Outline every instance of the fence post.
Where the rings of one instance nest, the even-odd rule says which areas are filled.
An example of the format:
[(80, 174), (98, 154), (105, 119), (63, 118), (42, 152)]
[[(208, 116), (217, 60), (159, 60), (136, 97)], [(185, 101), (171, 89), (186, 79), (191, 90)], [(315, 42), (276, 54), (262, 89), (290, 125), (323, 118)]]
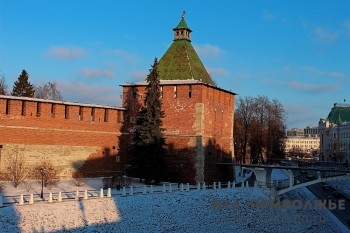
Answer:
[(88, 194), (86, 189), (84, 192), (84, 200), (87, 200), (88, 198)]
[(110, 198), (111, 196), (111, 188), (108, 188), (107, 193), (107, 198)]
[(169, 192), (172, 192), (172, 184), (170, 182), (169, 187)]
[(241, 188), (244, 187), (244, 181), (242, 181), (241, 184)]
[(221, 182), (218, 182), (218, 189), (221, 189)]
[(34, 202), (34, 197), (32, 193), (30, 196), (29, 204), (33, 204)]
[(186, 190), (188, 193), (189, 189), (189, 183), (187, 183), (186, 186)]
[(206, 190), (206, 183), (204, 181), (203, 186), (203, 190)]
[(123, 187), (122, 194), (122, 196), (126, 196), (126, 189), (127, 188)]
[(62, 202), (62, 193), (60, 191), (58, 194), (58, 202)]
[(248, 181), (246, 181), (246, 185), (244, 186), (249, 187), (249, 185)]
[(180, 191), (183, 192), (184, 187), (182, 182), (180, 185)]
[(166, 191), (166, 188), (164, 183), (163, 185), (163, 193), (167, 192)]
[(151, 193), (155, 192), (153, 190), (153, 185), (150, 185), (150, 193)]
[(235, 188), (236, 182), (234, 180), (232, 183), (232, 188)]
[(75, 200), (79, 201), (77, 200), (79, 200), (79, 190), (76, 191)]
[(130, 186), (130, 195), (133, 195), (133, 186)]
[(147, 189), (146, 185), (144, 185), (143, 194), (146, 194), (147, 193)]
[(216, 182), (213, 182), (213, 189), (216, 190)]
[(230, 181), (228, 181), (227, 188), (230, 188)]
[(200, 183), (197, 183), (197, 190), (200, 190)]
[(21, 195), (20, 194), (19, 205), (23, 205), (24, 204), (24, 200), (23, 195)]
[(103, 189), (102, 188), (100, 189), (99, 198), (103, 198), (104, 196)]
[(52, 193), (51, 191), (49, 194), (49, 198), (48, 202), (51, 203), (53, 202)]

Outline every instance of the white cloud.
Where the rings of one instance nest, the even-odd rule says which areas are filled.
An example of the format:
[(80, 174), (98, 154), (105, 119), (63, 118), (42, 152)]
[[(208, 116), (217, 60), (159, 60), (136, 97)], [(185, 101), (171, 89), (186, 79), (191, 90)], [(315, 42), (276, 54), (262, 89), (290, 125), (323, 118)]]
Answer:
[(223, 50), (219, 47), (215, 45), (208, 44), (200, 45), (196, 44), (198, 45), (194, 45), (194, 47), (196, 51), (200, 57), (213, 58), (219, 57), (219, 56), (223, 54)]
[(115, 106), (120, 106), (121, 101), (120, 96), (120, 92), (118, 95), (117, 85), (101, 86), (103, 85), (90, 85), (83, 83), (79, 82), (61, 81), (57, 81), (58, 89), (61, 93), (65, 101), (68, 101), (86, 103), (99, 104)]
[(272, 20), (276, 18), (276, 14), (274, 14), (268, 11), (264, 10), (262, 14), (262, 18), (265, 20)]
[(346, 22), (344, 23), (346, 35), (350, 37), (350, 20), (346, 20), (348, 21), (344, 21)]
[(332, 31), (321, 27), (319, 26), (315, 26), (312, 32), (312, 36), (315, 41), (321, 43), (333, 43), (337, 41), (339, 39), (340, 33), (336, 31)]
[(215, 68), (208, 67), (205, 69), (207, 69), (209, 74), (215, 77), (216, 76), (227, 76), (229, 75), (229, 71), (224, 68), (219, 67)]
[(85, 68), (80, 71), (80, 75), (84, 76), (84, 77), (96, 79), (105, 78), (111, 78), (115, 76), (114, 72), (112, 70), (104, 69), (95, 69)]
[(114, 50), (109, 50), (107, 53), (112, 55), (115, 56), (119, 57), (128, 62), (133, 62), (137, 61), (138, 58), (139, 57), (124, 50), (116, 49)]
[(287, 84), (289, 88), (296, 90), (310, 93), (321, 92), (325, 92), (337, 90), (339, 87), (339, 85), (335, 84), (317, 85), (316, 84), (314, 85), (302, 83), (295, 81), (294, 81)]
[(76, 59), (80, 57), (86, 56), (87, 52), (84, 49), (71, 47), (59, 46), (55, 46), (51, 48), (47, 51), (48, 56), (56, 58), (65, 59)]
[(133, 82), (137, 82), (144, 81), (149, 73), (144, 71), (137, 71), (139, 72), (134, 72), (131, 74), (132, 78), (131, 82), (132, 81)]

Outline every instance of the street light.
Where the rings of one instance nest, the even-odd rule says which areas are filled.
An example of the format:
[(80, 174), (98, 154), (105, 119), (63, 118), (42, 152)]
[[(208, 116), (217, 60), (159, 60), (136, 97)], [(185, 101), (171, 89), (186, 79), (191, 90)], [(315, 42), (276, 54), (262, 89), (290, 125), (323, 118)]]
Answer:
[(44, 178), (46, 173), (46, 169), (42, 167), (41, 167), (39, 171), (40, 171), (41, 179), (42, 182), (41, 193), (40, 197), (43, 198), (43, 192), (44, 182)]

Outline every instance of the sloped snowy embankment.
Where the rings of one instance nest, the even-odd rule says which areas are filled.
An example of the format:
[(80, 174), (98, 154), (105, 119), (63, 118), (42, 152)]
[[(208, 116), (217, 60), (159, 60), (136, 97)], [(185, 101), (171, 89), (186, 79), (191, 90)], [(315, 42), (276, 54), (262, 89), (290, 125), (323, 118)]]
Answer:
[[(116, 196), (109, 198), (80, 201), (73, 201), (51, 204), (39, 204), (19, 206), (12, 206), (0, 208), (0, 220), (1, 232), (107, 232), (241, 232), (286, 232), (290, 233), (309, 232), (339, 232), (340, 230), (324, 210), (316, 210), (304, 209), (298, 210), (292, 209), (252, 207), (252, 200), (268, 201), (260, 190), (251, 188), (191, 191), (128, 196), (124, 197)], [(294, 196), (290, 198), (300, 198)]]

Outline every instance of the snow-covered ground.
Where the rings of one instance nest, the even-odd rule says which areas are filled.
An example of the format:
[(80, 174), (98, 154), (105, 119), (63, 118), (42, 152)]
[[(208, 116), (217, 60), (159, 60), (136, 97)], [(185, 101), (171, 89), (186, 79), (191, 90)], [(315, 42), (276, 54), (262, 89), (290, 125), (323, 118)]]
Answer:
[[(342, 232), (342, 230), (327, 210), (317, 209), (292, 209), (258, 206), (254, 206), (253, 200), (258, 200), (264, 203), (272, 203), (261, 190), (252, 187), (238, 188), (227, 188), (212, 190), (205, 190), (177, 191), (169, 192), (169, 184), (167, 184), (167, 193), (161, 193), (162, 186), (153, 188), (159, 193), (121, 196), (121, 191), (112, 190), (112, 198), (93, 198), (77, 201), (73, 200), (60, 202), (18, 205), (11, 205), (0, 208), (0, 232), (242, 232), (286, 232), (290, 233), (297, 232)], [(45, 192), (71, 191), (101, 188), (102, 184), (101, 179), (88, 179), (83, 186), (78, 187), (70, 180), (63, 181), (50, 190), (45, 188)], [(32, 190), (27, 191), (28, 185), (22, 185), (16, 189), (7, 183), (2, 189), (5, 196), (40, 192), (41, 184), (31, 183)], [(305, 188), (291, 192), (283, 197), (292, 200), (312, 200), (313, 197)], [(282, 171), (273, 174), (274, 179), (286, 176)], [(139, 186), (138, 190), (143, 190), (142, 184), (134, 184)], [(178, 187), (175, 183), (173, 191)]]

